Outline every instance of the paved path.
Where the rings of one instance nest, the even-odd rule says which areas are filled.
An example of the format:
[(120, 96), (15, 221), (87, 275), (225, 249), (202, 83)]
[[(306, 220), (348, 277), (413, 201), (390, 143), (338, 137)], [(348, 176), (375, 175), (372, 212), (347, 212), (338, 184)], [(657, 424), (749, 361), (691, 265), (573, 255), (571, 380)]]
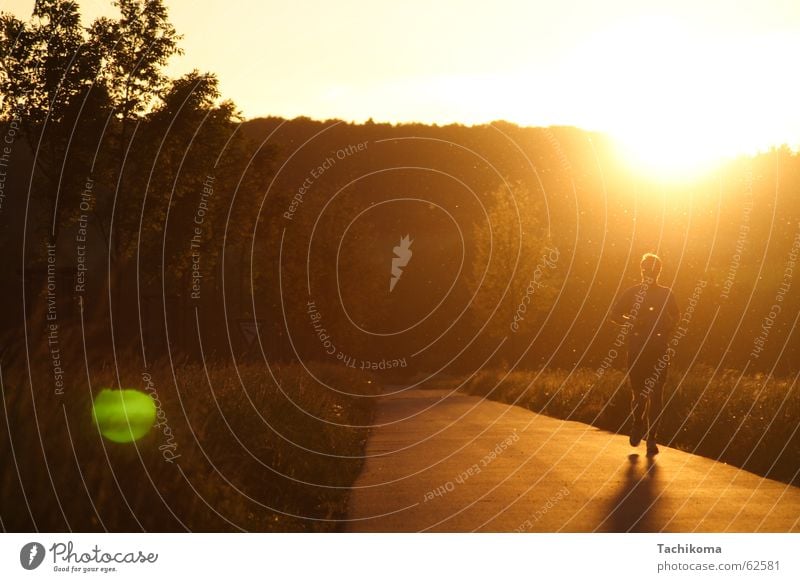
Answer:
[(439, 390), (413, 390), (381, 398), (374, 428), (367, 445), (368, 459), (351, 495), (348, 531), (543, 531), (547, 532), (636, 531), (709, 532), (800, 531), (800, 489), (754, 475), (731, 466), (662, 446), (660, 455), (651, 461), (644, 456), (644, 444), (633, 450), (624, 436), (612, 434), (581, 423), (557, 420), (513, 406)]

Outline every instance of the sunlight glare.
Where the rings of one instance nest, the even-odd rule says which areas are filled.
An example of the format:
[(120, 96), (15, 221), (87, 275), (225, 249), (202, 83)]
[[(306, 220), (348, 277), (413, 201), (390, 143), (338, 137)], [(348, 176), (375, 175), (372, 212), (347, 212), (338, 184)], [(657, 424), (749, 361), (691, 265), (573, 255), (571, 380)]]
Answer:
[(783, 105), (789, 95), (797, 96), (800, 88), (797, 79), (781, 69), (781, 59), (774, 58), (797, 44), (796, 39), (777, 36), (744, 44), (691, 29), (680, 23), (669, 19), (649, 17), (637, 19), (597, 34), (576, 52), (567, 66), (569, 79), (575, 79), (575, 93), (583, 97), (585, 126), (609, 132), (618, 144), (620, 153), (634, 170), (662, 180), (682, 180), (710, 170), (723, 158), (756, 151), (781, 141), (787, 130)]

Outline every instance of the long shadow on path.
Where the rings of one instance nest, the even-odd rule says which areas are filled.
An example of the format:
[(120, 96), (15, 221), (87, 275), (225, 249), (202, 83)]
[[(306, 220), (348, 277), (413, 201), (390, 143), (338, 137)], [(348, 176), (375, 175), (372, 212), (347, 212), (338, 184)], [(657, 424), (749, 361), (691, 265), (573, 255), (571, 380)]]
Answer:
[(625, 479), (622, 486), (608, 507), (609, 514), (597, 529), (601, 531), (618, 532), (650, 532), (659, 530), (655, 517), (655, 512), (659, 496), (658, 467), (653, 459), (647, 458), (646, 465), (643, 469), (638, 454), (632, 454), (628, 456), (629, 464), (625, 471)]
[[(367, 459), (349, 499), (347, 531), (399, 532), (424, 531), (455, 532), (482, 531), (513, 532), (532, 520), (530, 531), (555, 532), (631, 531), (704, 532), (800, 531), (800, 489), (759, 477), (734, 467), (664, 446), (656, 461), (633, 454), (626, 436), (607, 433), (580, 423), (549, 418), (518, 407), (433, 389), (412, 389), (380, 399), (366, 451)], [(515, 430), (520, 439), (484, 467), (480, 461)], [(431, 495), (477, 462), (481, 471), (431, 499)], [(548, 507), (548, 500), (567, 486), (569, 494)], [(540, 519), (530, 518), (547, 506)]]

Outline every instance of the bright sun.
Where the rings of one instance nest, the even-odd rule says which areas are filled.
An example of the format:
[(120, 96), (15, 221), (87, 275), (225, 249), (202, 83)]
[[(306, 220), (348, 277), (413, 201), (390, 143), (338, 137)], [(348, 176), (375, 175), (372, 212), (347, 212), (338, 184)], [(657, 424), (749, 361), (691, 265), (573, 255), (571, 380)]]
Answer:
[(719, 139), (720, 134), (704, 128), (686, 125), (685, 121), (688, 117), (676, 111), (672, 116), (666, 116), (657, 123), (615, 132), (615, 139), (619, 152), (625, 161), (635, 170), (661, 180), (681, 180), (694, 177), (710, 169), (726, 155), (732, 155), (737, 152), (729, 151), (729, 145), (723, 139)]
[(615, 138), (624, 157), (637, 170), (662, 180), (681, 180), (709, 170), (722, 158), (750, 152), (781, 142), (786, 132), (784, 111), (800, 91), (798, 77), (787, 72), (785, 57), (797, 39), (773, 36), (744, 44), (736, 40), (711, 36), (708, 31), (692, 30), (679, 22), (662, 18), (648, 17), (629, 22), (591, 37), (567, 62), (564, 80), (581, 97), (587, 125), (609, 132)]

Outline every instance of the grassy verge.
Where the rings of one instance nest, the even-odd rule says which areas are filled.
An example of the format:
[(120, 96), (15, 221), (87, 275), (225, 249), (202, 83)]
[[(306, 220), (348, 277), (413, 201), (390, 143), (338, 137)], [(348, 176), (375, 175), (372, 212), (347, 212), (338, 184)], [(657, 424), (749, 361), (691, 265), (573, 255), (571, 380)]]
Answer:
[[(3, 369), (3, 425), (0, 440), (4, 461), (0, 490), (0, 518), (5, 531), (99, 531), (335, 531), (346, 510), (349, 488), (359, 473), (363, 449), (372, 415), (372, 383), (340, 366), (317, 366), (314, 373), (324, 382), (351, 394), (341, 394), (327, 388), (298, 366), (273, 367), (274, 379), (266, 365), (158, 365), (144, 373), (119, 361), (119, 374), (110, 366), (91, 369), (89, 379), (79, 366), (71, 367), (62, 395), (55, 394), (48, 357), (33, 361), (32, 383), (23, 367)], [(92, 397), (102, 388), (119, 386), (147, 391), (156, 399), (160, 411), (157, 424), (145, 437), (131, 444), (115, 444), (101, 437), (91, 418)]]
[[(672, 371), (664, 391), (665, 408), (659, 439), (670, 446), (722, 461), (761, 475), (796, 485), (800, 483), (800, 388), (790, 380), (756, 375), (743, 376), (737, 371), (714, 372), (710, 367), (698, 366), (687, 372)], [(625, 433), (629, 426), (630, 390), (623, 372), (612, 369), (598, 379), (591, 369), (563, 370), (546, 369), (537, 371), (519, 372), (481, 371), (463, 387), (467, 393), (521, 406), (553, 417), (583, 422), (614, 432)]]

